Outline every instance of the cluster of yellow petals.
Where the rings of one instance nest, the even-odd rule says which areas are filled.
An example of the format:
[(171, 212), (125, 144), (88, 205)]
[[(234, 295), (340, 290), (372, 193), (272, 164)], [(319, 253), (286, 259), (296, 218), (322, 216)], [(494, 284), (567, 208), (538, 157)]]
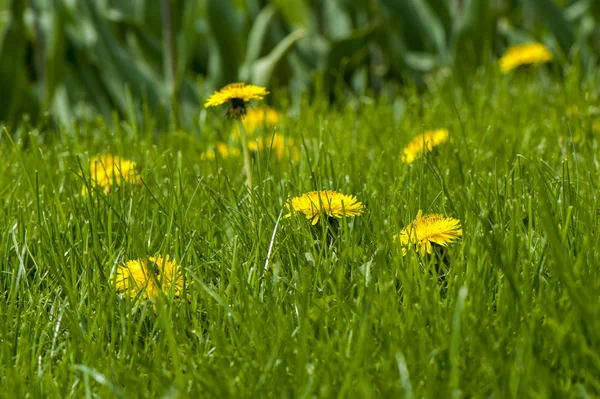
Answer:
[(597, 134), (600, 134), (600, 119), (597, 119), (593, 121), (592, 126), (592, 131)]
[[(262, 127), (271, 128), (278, 126), (281, 122), (283, 116), (277, 111), (270, 107), (265, 107), (261, 108), (253, 108), (248, 110), (242, 121), (244, 127), (246, 131), (246, 133), (251, 134), (258, 129)], [(235, 135), (239, 135), (239, 130), (235, 130)]]
[(430, 151), (435, 147), (447, 141), (449, 137), (449, 132), (445, 129), (440, 129), (436, 130), (428, 131), (416, 137), (404, 148), (402, 156), (402, 162), (410, 164), (419, 156), (426, 151)]
[(539, 43), (530, 43), (526, 44), (522, 44), (509, 47), (505, 54), (499, 59), (499, 65), (502, 73), (506, 74), (522, 65), (533, 64), (541, 64), (549, 62), (553, 59), (552, 53), (543, 45)]
[[(100, 187), (104, 189), (105, 193), (109, 193), (113, 186), (118, 186), (124, 183), (140, 183), (141, 181), (136, 168), (137, 166), (135, 162), (121, 158), (116, 155), (108, 154), (97, 156), (90, 158), (90, 171), (91, 185), (94, 187)], [(87, 188), (85, 185), (83, 189), (83, 194), (87, 194)]]
[(413, 247), (419, 250), (422, 256), (426, 253), (432, 254), (432, 243), (445, 247), (450, 243), (462, 236), (462, 230), (460, 220), (439, 214), (431, 214), (423, 216), (421, 210), (419, 210), (417, 217), (413, 222), (408, 225), (398, 234), (393, 237), (395, 241), (400, 241), (403, 255), (407, 254), (408, 248)]
[(121, 294), (142, 300), (152, 300), (162, 294), (168, 294), (172, 292), (174, 296), (179, 296), (183, 290), (183, 277), (180, 269), (176, 262), (167, 255), (159, 255), (146, 259), (131, 260), (119, 266), (117, 270), (114, 282), (116, 291)]
[(204, 105), (206, 107), (212, 107), (222, 105), (222, 104), (236, 100), (240, 100), (247, 102), (253, 99), (262, 100), (269, 92), (263, 87), (241, 83), (232, 83), (211, 95)]
[(277, 133), (271, 136), (259, 137), (248, 142), (248, 148), (253, 151), (272, 150), (277, 160), (282, 160), (288, 152), (292, 159), (297, 160), (300, 158), (300, 153), (298, 148), (292, 139), (285, 139), (283, 135)]
[(360, 215), (364, 213), (364, 207), (362, 203), (358, 201), (356, 197), (352, 195), (346, 195), (330, 190), (323, 190), (321, 191), (313, 191), (291, 199), (287, 206), (290, 213), (285, 216), (290, 217), (294, 212), (303, 214), (310, 220), (313, 225), (317, 224), (322, 216), (338, 218)]
[(204, 105), (206, 107), (213, 107), (221, 105), (225, 103), (231, 103), (231, 106), (226, 115), (231, 118), (238, 119), (244, 116), (247, 112), (246, 103), (252, 100), (262, 100), (269, 92), (263, 87), (241, 83), (232, 83), (211, 95)]
[(215, 160), (215, 155), (218, 154), (221, 159), (227, 159), (231, 157), (237, 157), (240, 155), (240, 151), (238, 148), (230, 146), (222, 142), (218, 142), (214, 148), (208, 151), (203, 152), (200, 156), (200, 160), (211, 160), (211, 161)]

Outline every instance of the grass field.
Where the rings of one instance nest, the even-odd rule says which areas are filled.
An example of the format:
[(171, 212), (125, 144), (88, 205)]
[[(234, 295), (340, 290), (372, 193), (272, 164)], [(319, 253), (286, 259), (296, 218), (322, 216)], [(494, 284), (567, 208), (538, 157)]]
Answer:
[[(407, 397), (468, 397), (493, 398), (596, 397), (600, 395), (600, 325), (599, 176), (600, 112), (595, 79), (581, 85), (575, 73), (562, 81), (543, 70), (530, 69), (506, 76), (491, 72), (473, 76), (462, 91), (454, 80), (432, 79), (425, 94), (409, 88), (375, 99), (363, 98), (330, 108), (323, 97), (288, 106), (285, 93), (272, 93), (267, 99), (285, 115), (277, 131), (296, 144), (298, 155), (288, 152), (281, 159), (268, 149), (253, 154), (254, 191), (247, 194), (242, 156), (215, 157), (211, 149), (220, 140), (236, 146), (225, 108), (200, 110), (194, 131), (153, 134), (150, 115), (140, 122), (124, 121), (111, 128), (103, 121), (49, 131), (26, 129), (1, 134), (0, 189), (0, 397)], [(114, 287), (117, 270), (126, 261), (167, 254), (181, 266), (184, 286), (178, 296), (171, 290), (151, 301), (119, 294)], [(463, 238), (429, 256), (410, 250), (405, 257), (393, 236), (415, 219), (419, 210), (460, 219)], [(300, 217), (286, 217), (289, 198), (323, 188), (354, 195), (365, 205), (364, 215), (340, 219), (336, 230)], [(107, 193), (90, 185), (89, 158), (108, 152), (136, 162), (141, 183), (123, 184)], [(402, 149), (416, 136), (430, 129), (449, 129), (450, 139), (409, 165), (401, 162)], [(261, 129), (266, 143), (274, 130)]]

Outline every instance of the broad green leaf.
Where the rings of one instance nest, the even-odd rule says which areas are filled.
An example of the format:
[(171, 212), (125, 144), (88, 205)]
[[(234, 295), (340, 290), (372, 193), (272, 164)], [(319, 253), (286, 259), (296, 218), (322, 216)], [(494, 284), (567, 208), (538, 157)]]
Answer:
[(582, 0), (575, 2), (565, 9), (564, 13), (567, 20), (571, 23), (580, 18), (586, 15), (590, 12), (591, 6), (590, 2), (586, 0)]
[(337, 0), (331, 0), (324, 2), (323, 7), (324, 30), (328, 38), (334, 40), (340, 40), (352, 34), (353, 29), (352, 20), (348, 12), (341, 6)]
[[(326, 68), (330, 71), (339, 68), (341, 63), (344, 58), (349, 58), (356, 54), (361, 54), (363, 49), (367, 47), (369, 41), (369, 37), (373, 31), (374, 27), (368, 27), (364, 29), (356, 31), (351, 35), (341, 40), (335, 41), (331, 43), (329, 51), (327, 55), (327, 61)], [(355, 62), (351, 69), (345, 71), (347, 74), (351, 74), (356, 66)]]
[[(113, 107), (104, 92), (100, 78), (94, 67), (80, 60), (85, 60), (84, 55), (75, 54), (74, 56), (78, 66), (73, 68), (69, 68), (69, 77), (76, 77), (76, 81), (71, 83), (69, 78), (66, 79), (65, 83), (71, 95), (75, 95), (76, 86), (84, 91), (90, 103), (94, 104), (98, 110), (105, 118), (110, 119), (111, 111)], [(68, 86), (70, 82), (72, 86)], [(118, 100), (122, 98), (120, 96)]]
[(143, 24), (146, 4), (146, 0), (109, 0), (107, 4), (106, 16), (109, 20), (117, 22), (125, 22), (138, 25)]
[(410, 52), (410, 51), (403, 54), (404, 61), (408, 67), (409, 67), (413, 70), (421, 72), (429, 72), (433, 70), (438, 66), (438, 62), (437, 58), (434, 54), (414, 52)]
[(185, 3), (183, 14), (182, 26), (177, 36), (176, 44), (177, 50), (176, 54), (177, 58), (176, 67), (177, 71), (176, 76), (176, 84), (177, 90), (181, 85), (186, 71), (189, 70), (191, 60), (194, 54), (194, 49), (196, 46), (198, 36), (195, 31), (195, 20), (198, 16), (198, 2), (194, 1), (190, 1)]
[[(405, 28), (404, 32), (408, 34), (411, 50), (428, 50), (432, 46), (442, 59), (447, 55), (447, 44), (443, 26), (439, 19), (429, 5), (421, 0), (407, 0), (403, 1), (387, 0), (382, 0), (382, 3), (395, 14), (391, 19), (397, 18), (403, 22)], [(425, 47), (421, 49), (418, 43), (425, 40)]]
[(0, 103), (0, 120), (6, 121), (14, 118), (21, 105), (22, 100), (28, 85), (24, 67), (25, 63), (25, 51), (27, 46), (27, 42), (23, 20), (23, 16), (26, 4), (26, 0), (15, 0), (12, 2), (11, 17), (4, 32), (0, 46), (0, 93), (2, 93), (2, 100)]
[(311, 29), (313, 26), (311, 19), (310, 7), (307, 0), (296, 0), (292, 1), (286, 0), (271, 0), (271, 3), (274, 4), (284, 17), (289, 24), (299, 26)]
[(496, 33), (496, 22), (493, 17), (490, 7), (490, 3), (477, 0), (466, 0), (463, 4), (460, 15), (455, 16), (458, 20), (456, 24), (453, 39), (454, 61), (460, 64), (478, 65), (485, 62), (485, 55), (490, 53), (492, 46), (492, 41)]
[[(446, 38), (450, 38), (453, 32), (453, 28), (455, 21), (452, 14), (449, 0), (427, 0), (429, 7), (435, 14), (439, 20), (443, 28)], [(489, 4), (487, 1), (484, 3)]]
[(297, 41), (307, 35), (307, 31), (304, 29), (297, 29), (284, 38), (268, 55), (257, 60), (252, 67), (252, 83), (261, 86), (266, 86), (270, 80), (273, 72), (276, 66)]
[(45, 38), (45, 93), (45, 97), (43, 100), (44, 107), (49, 106), (52, 100), (56, 86), (64, 80), (65, 64), (65, 48), (66, 34), (65, 30), (67, 9), (58, 1), (54, 6), (50, 18), (51, 21), (49, 34)]
[(259, 57), (264, 39), (272, 19), (275, 14), (275, 9), (272, 5), (268, 5), (264, 8), (263, 8), (256, 18), (254, 23), (250, 31), (247, 42), (246, 60), (240, 72), (241, 80), (248, 80), (250, 71), (252, 65)]
[[(123, 106), (124, 88), (127, 84), (137, 96), (147, 95), (150, 107), (156, 107), (159, 103), (163, 103), (167, 93), (161, 80), (158, 76), (151, 76), (152, 72), (150, 67), (143, 68), (143, 61), (132, 59), (116, 39), (106, 22), (100, 16), (92, 0), (86, 1), (92, 22), (98, 34), (98, 40), (96, 48), (98, 55), (103, 61), (104, 70), (101, 77), (112, 96), (113, 101), (120, 102)], [(121, 108), (122, 112), (127, 109)]]
[(573, 28), (569, 23), (563, 11), (551, 0), (531, 0), (531, 6), (536, 10), (536, 16), (540, 22), (546, 25), (549, 30), (553, 33), (565, 54), (567, 55), (574, 40)]
[(217, 56), (219, 60), (218, 76), (213, 76), (216, 86), (219, 87), (238, 80), (238, 72), (240, 65), (240, 36), (238, 33), (238, 21), (233, 4), (231, 0), (207, 0), (206, 4), (206, 8), (210, 29), (216, 45), (217, 54), (211, 54), (211, 56)]

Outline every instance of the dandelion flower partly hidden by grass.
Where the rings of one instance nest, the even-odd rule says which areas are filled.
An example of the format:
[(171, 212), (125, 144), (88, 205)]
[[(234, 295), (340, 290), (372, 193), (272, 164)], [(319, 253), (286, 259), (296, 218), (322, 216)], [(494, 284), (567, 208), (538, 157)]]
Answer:
[(598, 134), (600, 134), (600, 119), (597, 119), (592, 122), (592, 132)]
[(289, 217), (294, 213), (303, 213), (307, 219), (311, 220), (312, 225), (317, 224), (322, 216), (337, 218), (341, 218), (344, 216), (357, 216), (364, 213), (364, 207), (362, 203), (358, 201), (356, 197), (352, 195), (346, 195), (330, 190), (325, 190), (321, 191), (313, 191), (291, 199), (291, 206), (289, 202), (287, 206), (290, 211), (285, 217)]
[(565, 110), (565, 115), (568, 117), (576, 117), (580, 115), (580, 111), (578, 105), (569, 105)]
[(409, 164), (413, 162), (418, 156), (427, 151), (431, 151), (434, 147), (446, 142), (449, 136), (448, 130), (444, 129), (437, 129), (439, 130), (428, 131), (416, 137), (404, 148), (402, 156), (402, 161)]
[(208, 100), (204, 104), (205, 107), (212, 107), (221, 105), (228, 102), (232, 105), (227, 112), (227, 116), (234, 119), (238, 119), (244, 116), (247, 112), (246, 103), (253, 99), (262, 100), (269, 92), (263, 87), (245, 84), (246, 83), (234, 83), (226, 86), (220, 90), (212, 94)]
[(183, 290), (183, 277), (180, 269), (176, 262), (170, 259), (168, 255), (159, 255), (146, 259), (131, 260), (119, 266), (116, 273), (115, 284), (115, 288), (117, 292), (123, 295), (143, 300), (147, 299), (152, 300), (162, 294), (168, 295), (171, 291), (174, 296), (179, 296)]
[(398, 234), (394, 236), (394, 241), (400, 241), (403, 255), (407, 254), (408, 248), (414, 248), (420, 250), (421, 256), (426, 253), (432, 254), (432, 244), (436, 244), (445, 247), (450, 243), (462, 236), (462, 232), (460, 220), (438, 214), (432, 214), (423, 216), (421, 210), (419, 210), (417, 217), (413, 222), (408, 225)]
[(215, 160), (215, 153), (219, 154), (222, 159), (226, 159), (232, 157), (237, 157), (241, 154), (238, 148), (233, 147), (221, 142), (216, 144), (214, 148), (201, 154), (200, 157), (201, 160)]
[(300, 156), (299, 149), (291, 139), (285, 139), (283, 135), (277, 133), (270, 137), (257, 137), (256, 139), (248, 141), (248, 148), (253, 151), (272, 150), (274, 153), (277, 160), (281, 160), (288, 153), (294, 160), (298, 160)]
[[(247, 133), (251, 134), (259, 128), (263, 127), (270, 128), (278, 126), (281, 121), (282, 117), (280, 113), (271, 107), (266, 107), (264, 108), (259, 108), (249, 109), (242, 120), (243, 125)], [(235, 130), (235, 136), (239, 135), (239, 130)]]
[(551, 52), (543, 45), (539, 43), (531, 43), (527, 44), (516, 45), (509, 48), (506, 52), (499, 60), (500, 71), (505, 74), (522, 65), (533, 64), (543, 64), (551, 61), (553, 57)]
[[(92, 187), (102, 187), (106, 193), (109, 193), (114, 186), (119, 186), (123, 183), (140, 183), (141, 181), (136, 169), (136, 163), (132, 161), (124, 159), (112, 154), (106, 154), (90, 158), (90, 175)], [(82, 191), (84, 195), (88, 193), (87, 186), (84, 186)]]

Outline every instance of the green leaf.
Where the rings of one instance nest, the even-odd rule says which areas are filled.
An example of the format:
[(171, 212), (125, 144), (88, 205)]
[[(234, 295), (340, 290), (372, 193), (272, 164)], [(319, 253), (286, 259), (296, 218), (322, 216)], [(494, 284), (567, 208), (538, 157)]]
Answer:
[(434, 54), (418, 52), (411, 52), (409, 51), (403, 54), (403, 59), (406, 65), (413, 70), (420, 72), (429, 72), (435, 69), (438, 65), (438, 59)]
[(108, 0), (106, 16), (110, 20), (116, 22), (124, 22), (138, 25), (142, 25), (144, 22), (144, 17), (146, 4), (146, 0)]
[(266, 86), (270, 80), (275, 67), (298, 40), (306, 36), (308, 32), (304, 29), (297, 29), (284, 38), (268, 55), (257, 60), (252, 67), (252, 83), (261, 86)]
[(352, 34), (353, 29), (351, 17), (345, 9), (340, 6), (339, 1), (335, 0), (331, 0), (324, 2), (323, 9), (324, 29), (328, 38), (335, 40), (340, 40)]
[[(341, 40), (332, 42), (327, 57), (327, 61), (326, 68), (331, 71), (339, 68), (341, 63), (344, 58), (350, 58), (356, 54), (363, 54), (362, 50), (368, 46), (370, 36), (375, 27), (371, 26), (354, 32), (353, 34)], [(344, 71), (349, 74), (352, 73), (354, 68)], [(356, 67), (356, 61), (353, 66)]]
[[(440, 22), (443, 28), (446, 38), (451, 37), (455, 23), (450, 6), (450, 1), (446, 0), (427, 0), (430, 9), (433, 10)], [(481, 3), (490, 4), (486, 1), (482, 1)]]
[(292, 1), (286, 0), (271, 0), (271, 3), (274, 4), (284, 17), (289, 24), (308, 28), (312, 27), (310, 7), (306, 0), (296, 0)]
[(129, 86), (138, 97), (147, 96), (150, 106), (154, 108), (160, 103), (164, 104), (166, 98), (166, 91), (159, 75), (154, 72), (150, 66), (144, 66), (143, 61), (132, 59), (116, 39), (105, 20), (101, 18), (92, 0), (87, 0), (86, 4), (93, 24), (98, 35), (98, 39), (96, 47), (97, 55), (103, 61), (102, 65), (104, 69), (101, 78), (112, 95), (112, 100), (122, 104), (121, 112), (125, 112), (127, 107), (123, 108), (124, 90), (125, 86)]
[(193, 49), (197, 46), (197, 35), (195, 31), (195, 21), (198, 16), (198, 3), (194, 1), (190, 1), (185, 3), (183, 14), (182, 26), (176, 40), (176, 44), (177, 50), (176, 55), (177, 59), (176, 68), (176, 92), (182, 84), (186, 70), (189, 70), (189, 65), (194, 53)]
[(455, 26), (453, 52), (456, 62), (463, 65), (468, 64), (473, 65), (477, 65), (485, 62), (485, 58), (492, 46), (492, 41), (496, 33), (496, 22), (492, 14), (489, 1), (467, 0), (463, 4), (462, 13)]
[(534, 0), (530, 3), (536, 11), (539, 21), (546, 25), (549, 30), (553, 33), (565, 54), (568, 54), (574, 40), (573, 30), (562, 10), (551, 0)]
[(259, 57), (264, 39), (276, 10), (272, 5), (267, 5), (257, 16), (248, 36), (246, 58), (243, 66), (240, 72), (241, 80), (248, 80), (252, 65)]
[(25, 61), (25, 54), (27, 43), (25, 28), (23, 24), (23, 15), (25, 8), (26, 0), (14, 0), (12, 3), (11, 18), (3, 35), (0, 45), (0, 82), (0, 93), (2, 93), (3, 101), (0, 107), (0, 120), (6, 121), (14, 118), (21, 105), (21, 103), (28, 85), (24, 67)]
[[(386, 6), (395, 14), (393, 18), (398, 18), (406, 26), (405, 33), (408, 33), (411, 50), (427, 50), (432, 46), (442, 59), (446, 57), (447, 51), (446, 37), (442, 23), (430, 6), (422, 0), (407, 0), (403, 1), (385, 0), (381, 2)], [(423, 48), (417, 43), (425, 39), (425, 47)]]
[(50, 16), (51, 22), (49, 34), (46, 37), (44, 57), (45, 59), (45, 98), (43, 99), (44, 107), (48, 106), (52, 101), (54, 94), (57, 85), (64, 80), (65, 60), (65, 48), (66, 34), (65, 30), (66, 20), (66, 9), (59, 1), (54, 7), (53, 11)]
[(206, 8), (210, 29), (216, 45), (217, 54), (211, 54), (211, 56), (217, 56), (219, 62), (218, 69), (214, 70), (214, 83), (218, 88), (228, 83), (236, 82), (238, 79), (238, 73), (240, 65), (240, 45), (241, 39), (237, 28), (238, 24), (235, 12), (235, 8), (231, 0), (207, 0), (206, 4)]

